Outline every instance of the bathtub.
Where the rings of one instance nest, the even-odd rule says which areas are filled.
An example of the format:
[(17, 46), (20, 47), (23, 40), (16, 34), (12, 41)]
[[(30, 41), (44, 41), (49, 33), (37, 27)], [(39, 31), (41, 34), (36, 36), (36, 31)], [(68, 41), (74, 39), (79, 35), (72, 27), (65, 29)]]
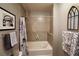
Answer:
[(53, 52), (52, 54), (53, 50), (50, 44), (46, 41), (28, 41), (27, 44), (27, 48), (29, 56), (52, 56)]

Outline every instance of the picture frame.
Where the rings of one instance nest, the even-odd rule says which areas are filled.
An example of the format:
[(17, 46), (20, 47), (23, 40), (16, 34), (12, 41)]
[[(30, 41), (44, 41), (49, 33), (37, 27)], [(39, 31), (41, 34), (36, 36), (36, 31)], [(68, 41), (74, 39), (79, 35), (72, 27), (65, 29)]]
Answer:
[(1, 7), (0, 8), (0, 30), (14, 30), (16, 27), (16, 16), (10, 12)]

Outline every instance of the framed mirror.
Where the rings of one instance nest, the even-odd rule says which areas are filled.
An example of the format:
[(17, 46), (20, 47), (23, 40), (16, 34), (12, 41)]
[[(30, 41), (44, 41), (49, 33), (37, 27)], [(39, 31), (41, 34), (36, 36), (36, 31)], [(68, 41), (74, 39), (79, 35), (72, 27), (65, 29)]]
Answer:
[(69, 11), (68, 13), (67, 24), (67, 29), (70, 30), (78, 30), (79, 24), (79, 10), (76, 8), (78, 7), (72, 6)]

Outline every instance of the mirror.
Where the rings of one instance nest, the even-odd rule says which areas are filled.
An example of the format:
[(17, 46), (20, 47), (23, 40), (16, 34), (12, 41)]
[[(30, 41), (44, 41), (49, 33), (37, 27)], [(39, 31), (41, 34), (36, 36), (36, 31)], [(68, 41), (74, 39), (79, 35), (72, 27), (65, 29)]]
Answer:
[(70, 30), (78, 30), (78, 29), (79, 25), (78, 27), (79, 19), (78, 21), (79, 17), (79, 13), (78, 9), (74, 6), (72, 6), (69, 11), (68, 13), (67, 24), (67, 29)]

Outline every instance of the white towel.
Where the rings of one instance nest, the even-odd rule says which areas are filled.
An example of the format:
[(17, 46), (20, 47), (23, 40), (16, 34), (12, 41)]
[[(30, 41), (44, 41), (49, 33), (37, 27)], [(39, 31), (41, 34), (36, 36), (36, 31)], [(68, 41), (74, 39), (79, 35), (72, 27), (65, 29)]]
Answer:
[(12, 32), (10, 33), (11, 45), (12, 47), (17, 44), (16, 33), (17, 32)]

